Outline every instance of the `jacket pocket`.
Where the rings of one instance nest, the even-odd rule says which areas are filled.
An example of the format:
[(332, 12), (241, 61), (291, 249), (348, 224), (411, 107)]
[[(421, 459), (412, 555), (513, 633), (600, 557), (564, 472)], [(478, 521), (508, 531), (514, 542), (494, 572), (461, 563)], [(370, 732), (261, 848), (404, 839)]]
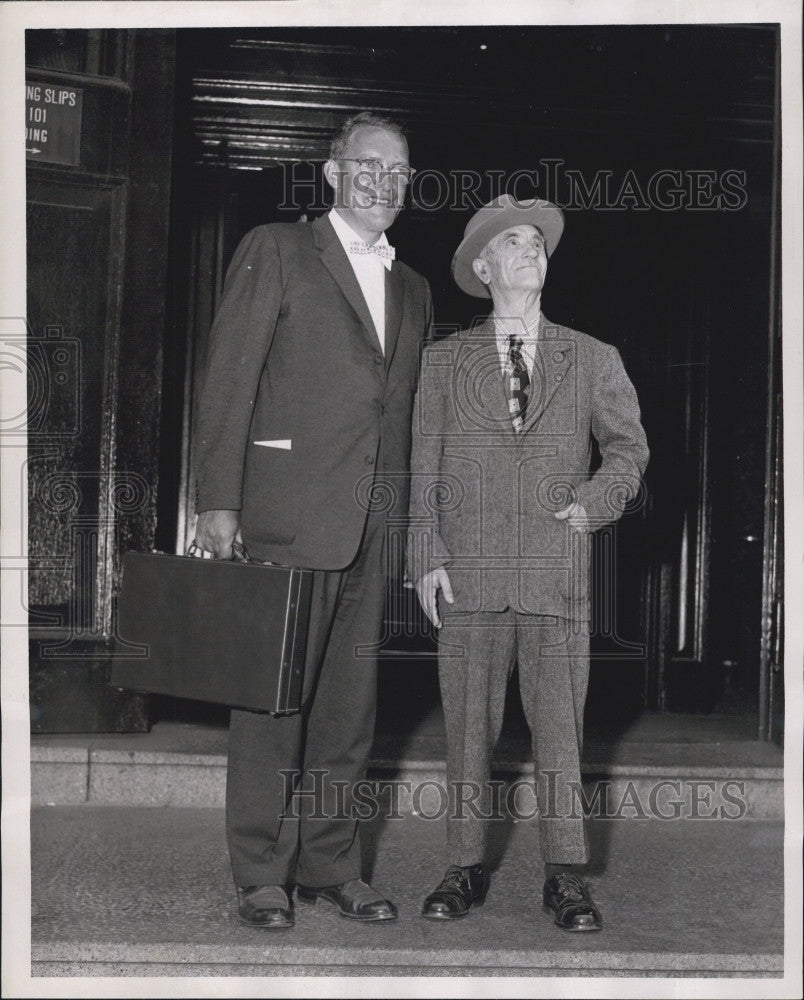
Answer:
[(257, 541), (267, 544), (290, 544), (296, 537), (300, 511), (305, 492), (305, 485), (298, 453), (291, 448), (264, 446), (254, 442), (249, 451), (244, 479), (243, 528), (246, 541), (250, 535)]

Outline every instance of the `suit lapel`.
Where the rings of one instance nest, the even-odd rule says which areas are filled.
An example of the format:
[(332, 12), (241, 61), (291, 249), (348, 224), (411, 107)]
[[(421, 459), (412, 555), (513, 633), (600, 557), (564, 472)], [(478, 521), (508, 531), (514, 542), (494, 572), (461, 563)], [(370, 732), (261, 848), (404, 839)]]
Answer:
[(375, 347), (380, 350), (380, 342), (366, 302), (347, 255), (329, 220), (324, 216), (313, 221), (314, 244), (320, 253), (322, 262), (332, 275), (368, 333)]
[(559, 386), (564, 380), (575, 361), (575, 344), (555, 338), (556, 327), (542, 317), (531, 382), (531, 395), (522, 429), (518, 437), (521, 440), (526, 432), (537, 423), (550, 403)]
[(469, 415), (478, 408), (484, 426), (510, 431), (512, 437), (514, 433), (508, 409), (505, 380), (500, 362), (493, 321), (488, 320), (472, 329), (462, 345), (458, 368), (465, 376), (459, 390)]
[(390, 270), (385, 270), (385, 347), (386, 369), (390, 368), (397, 345), (404, 308), (404, 281), (399, 263), (393, 262)]

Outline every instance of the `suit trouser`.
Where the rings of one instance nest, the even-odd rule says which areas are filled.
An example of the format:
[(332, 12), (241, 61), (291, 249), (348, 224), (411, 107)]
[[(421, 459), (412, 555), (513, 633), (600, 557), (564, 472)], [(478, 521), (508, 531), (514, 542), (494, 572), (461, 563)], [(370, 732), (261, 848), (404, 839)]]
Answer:
[[(584, 707), (589, 671), (589, 625), (554, 617), (519, 614), (512, 610), (451, 615), (447, 609), (439, 635), (439, 677), (447, 731), (447, 775), (451, 796), (447, 831), (450, 863), (466, 867), (484, 861), (488, 816), (501, 813), (490, 785), (492, 753), (501, 733), (507, 685), (515, 660), (518, 664), (521, 701), (531, 733), (535, 774), (535, 799), (513, 802), (520, 815), (532, 814), (538, 804), (540, 849), (544, 862), (580, 864), (588, 862), (588, 845), (583, 817), (572, 783), (579, 787)], [(456, 810), (454, 797), (458, 788), (465, 802), (476, 793), (475, 808), (465, 805)]]
[[(309, 886), (332, 885), (360, 877), (361, 862), (356, 820), (350, 818), (350, 793), (355, 782), (364, 778), (372, 745), (376, 705), (376, 645), (379, 641), (386, 587), (383, 559), (385, 517), (369, 515), (357, 557), (346, 571), (315, 571), (304, 683), (304, 707), (301, 713), (275, 717), (265, 713), (233, 710), (230, 719), (226, 806), (227, 836), (234, 880), (239, 886), (284, 884), (290, 877)], [(292, 797), (294, 769), (302, 774), (297, 789), (311, 794)]]

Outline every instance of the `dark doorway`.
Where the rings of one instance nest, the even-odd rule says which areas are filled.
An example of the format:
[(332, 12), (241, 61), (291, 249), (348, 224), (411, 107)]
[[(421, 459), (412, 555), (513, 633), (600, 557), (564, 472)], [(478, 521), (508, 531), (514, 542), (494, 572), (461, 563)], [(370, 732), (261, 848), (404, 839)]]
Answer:
[[(332, 130), (347, 113), (374, 107), (406, 122), (420, 187), (391, 233), (399, 255), (429, 279), (442, 334), (473, 320), (478, 306), (450, 283), (449, 262), (472, 210), (505, 189), (521, 197), (548, 197), (564, 206), (568, 222), (561, 248), (551, 262), (544, 304), (545, 315), (617, 346), (639, 394), (652, 454), (643, 495), (615, 532), (601, 532), (596, 542), (595, 652), (587, 711), (593, 724), (616, 716), (622, 726), (645, 710), (739, 715), (756, 735), (766, 726), (774, 594), (768, 571), (780, 552), (774, 486), (777, 340), (775, 271), (777, 40), (775, 27), (660, 27), (262, 30), (197, 30), (177, 32), (177, 125), (172, 232), (178, 336), (167, 353), (173, 396), (162, 444), (174, 488), (160, 494), (160, 547), (183, 547), (192, 536), (190, 431), (209, 327), (228, 261), (239, 239), (254, 225), (325, 212), (325, 189), (320, 172)], [(431, 647), (417, 618), (403, 645), (432, 679)], [(400, 651), (390, 641), (388, 663)]]

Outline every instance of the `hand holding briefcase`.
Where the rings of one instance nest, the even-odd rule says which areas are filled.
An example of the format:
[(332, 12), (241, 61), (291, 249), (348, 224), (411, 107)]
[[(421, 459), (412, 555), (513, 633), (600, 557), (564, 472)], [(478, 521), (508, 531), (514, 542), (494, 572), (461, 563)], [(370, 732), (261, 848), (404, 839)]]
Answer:
[(111, 683), (116, 687), (206, 701), (277, 714), (300, 711), (313, 571), (246, 561), (223, 560), (163, 554), (129, 552), (124, 555), (121, 587), (118, 602), (118, 646), (112, 666)]

